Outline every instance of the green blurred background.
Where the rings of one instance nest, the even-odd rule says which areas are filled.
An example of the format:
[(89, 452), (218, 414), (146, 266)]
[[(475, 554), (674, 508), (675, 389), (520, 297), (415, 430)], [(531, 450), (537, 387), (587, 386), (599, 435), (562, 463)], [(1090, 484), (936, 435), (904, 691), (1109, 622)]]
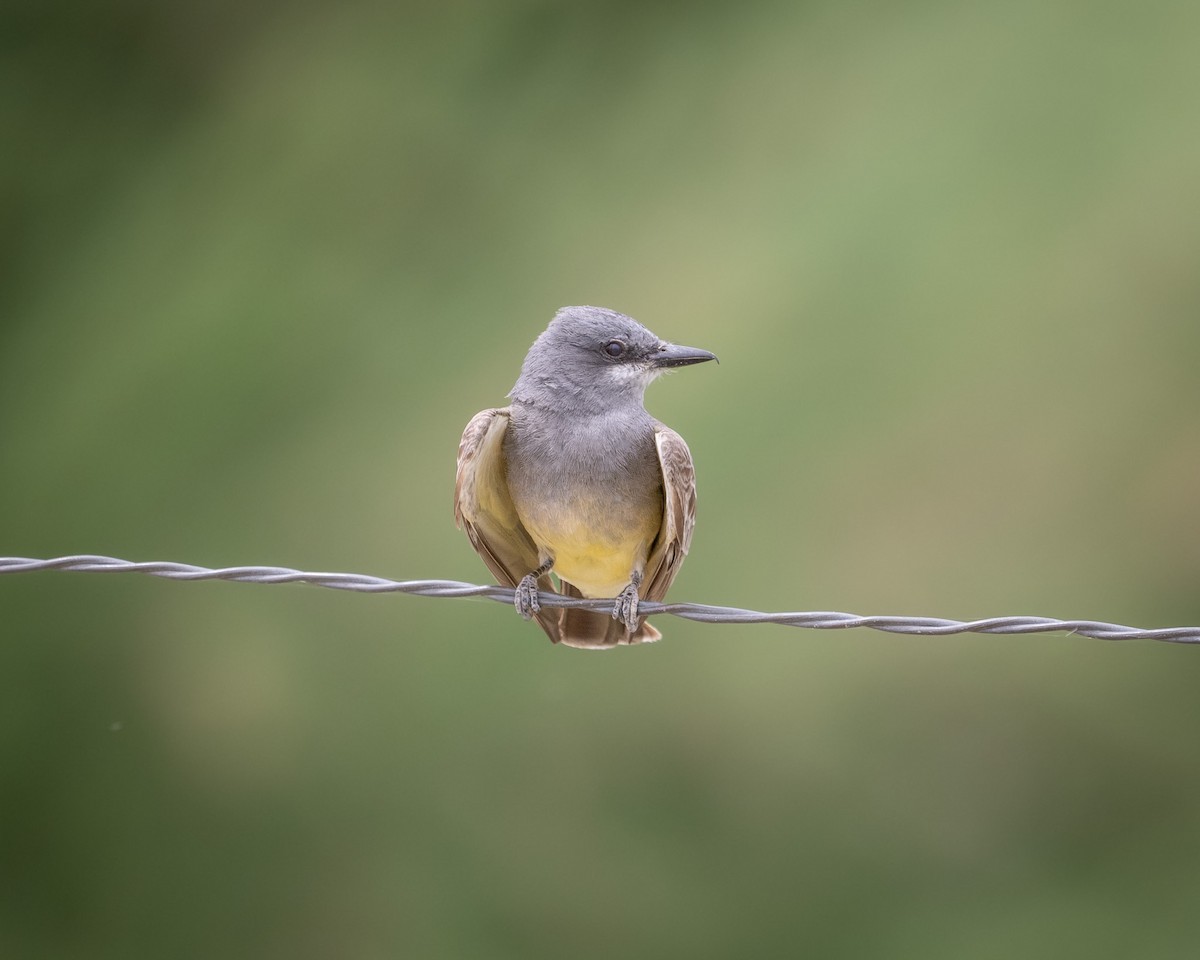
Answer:
[[(0, 554), (42, 556), (86, 552), (217, 565), (262, 563), (410, 578), (488, 579), (450, 515), (456, 441), (469, 416), (504, 399), (529, 343), (561, 304), (593, 302), (630, 312), (664, 337), (714, 350), (723, 360), (653, 386), (648, 406), (689, 439), (699, 471), (700, 525), (673, 598), (748, 606), (964, 617), (1030, 613), (1160, 626), (1200, 623), (1200, 57), (1200, 6), (1192, 2), (838, 3), (152, 3), (6, 3), (0, 25), (0, 325)], [(839, 958), (1194, 957), (1200, 936), (1200, 649), (1062, 636), (911, 638), (660, 621), (661, 644), (600, 654), (557, 648), (499, 604), (49, 572), (0, 579), (0, 955), (11, 958), (811, 956)]]

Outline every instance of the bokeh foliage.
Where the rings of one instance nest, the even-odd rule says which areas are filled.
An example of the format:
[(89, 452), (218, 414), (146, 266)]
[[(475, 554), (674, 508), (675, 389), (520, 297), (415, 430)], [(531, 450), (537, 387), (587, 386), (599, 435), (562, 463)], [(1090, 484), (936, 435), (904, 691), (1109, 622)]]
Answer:
[[(696, 3), (190, 4), (119, 2), (6, 4), (0, 51), (0, 553), (37, 556), (87, 552), (218, 565), (258, 562), (406, 577), (486, 577), (448, 512), (457, 434), (473, 412), (502, 401), (529, 342), (562, 303), (598, 303), (629, 311), (665, 337), (715, 350), (723, 364), (686, 371), (651, 389), (649, 407), (689, 438), (700, 474), (700, 527), (674, 597), (759, 607), (959, 616), (1029, 613), (1163, 626), (1200, 622), (1200, 114), (1200, 6), (1182, 0), (1098, 3)], [(541, 633), (494, 604), (49, 573), (0, 579), (0, 955), (7, 957), (475, 957), (647, 956), (1192, 957), (1200, 937), (1200, 659), (1192, 648), (1043, 637), (922, 639), (664, 622), (662, 644), (600, 655), (548, 647)]]

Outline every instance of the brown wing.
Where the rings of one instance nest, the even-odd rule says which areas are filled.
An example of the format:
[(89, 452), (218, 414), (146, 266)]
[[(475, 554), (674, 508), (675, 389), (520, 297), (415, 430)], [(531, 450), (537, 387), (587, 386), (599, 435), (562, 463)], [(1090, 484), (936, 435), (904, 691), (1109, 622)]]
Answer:
[(663, 424), (657, 424), (655, 435), (657, 450), (663, 476), (664, 508), (663, 520), (658, 536), (652, 545), (646, 568), (646, 580), (641, 596), (646, 600), (661, 601), (675, 578), (690, 547), (695, 522), (696, 502), (695, 474), (690, 452), (683, 438)]
[[(503, 438), (509, 422), (508, 407), (483, 410), (468, 422), (460, 443), (457, 466), (454, 506), (456, 524), (465, 530), (473, 547), (500, 583), (514, 587), (527, 574), (534, 571), (539, 565), (538, 551), (519, 519), (508, 491), (503, 450)], [(553, 642), (560, 641), (560, 610), (546, 610), (535, 618)], [(539, 579), (539, 590), (553, 592), (554, 586), (548, 575)]]

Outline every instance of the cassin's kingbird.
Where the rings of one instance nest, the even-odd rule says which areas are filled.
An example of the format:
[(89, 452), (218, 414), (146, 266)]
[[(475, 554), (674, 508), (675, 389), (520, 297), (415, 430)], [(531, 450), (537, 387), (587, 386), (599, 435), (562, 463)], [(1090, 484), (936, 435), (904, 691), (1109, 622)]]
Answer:
[[(639, 599), (662, 600), (689, 550), (695, 517), (695, 478), (691, 455), (683, 438), (648, 414), (643, 405), (645, 387), (666, 369), (717, 359), (707, 351), (667, 343), (629, 317), (605, 308), (577, 306), (562, 308), (530, 348), (507, 407), (483, 410), (467, 424), (459, 448), (455, 496), (455, 518), (493, 574), (503, 583), (516, 588), (516, 607), (523, 617), (536, 619), (552, 641), (590, 649), (658, 640), (661, 634), (638, 615)], [(563, 596), (616, 599), (612, 614), (576, 609), (541, 609), (537, 590), (554, 592), (550, 570), (558, 576)]]

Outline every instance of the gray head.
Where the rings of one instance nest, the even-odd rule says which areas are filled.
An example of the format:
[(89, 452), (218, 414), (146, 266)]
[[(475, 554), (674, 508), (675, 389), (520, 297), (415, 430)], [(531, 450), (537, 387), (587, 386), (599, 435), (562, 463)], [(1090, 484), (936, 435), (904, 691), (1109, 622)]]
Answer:
[(577, 411), (604, 410), (642, 404), (646, 385), (670, 368), (717, 359), (711, 352), (667, 343), (632, 318), (609, 309), (591, 306), (573, 306), (560, 309), (545, 331), (535, 340), (525, 359), (520, 377), (509, 395), (515, 402)]

